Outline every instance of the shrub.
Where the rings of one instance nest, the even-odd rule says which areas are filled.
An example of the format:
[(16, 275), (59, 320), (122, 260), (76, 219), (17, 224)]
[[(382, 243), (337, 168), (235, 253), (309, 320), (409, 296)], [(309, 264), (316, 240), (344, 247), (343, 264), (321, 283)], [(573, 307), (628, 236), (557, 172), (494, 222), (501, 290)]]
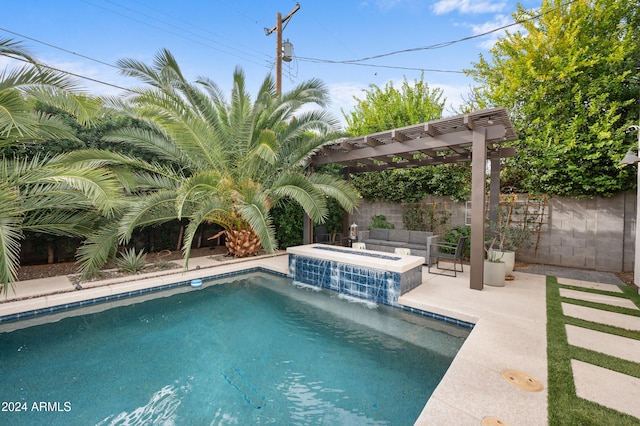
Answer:
[(142, 270), (147, 267), (147, 262), (145, 256), (144, 250), (142, 250), (136, 254), (135, 248), (131, 248), (119, 254), (121, 255), (115, 259), (115, 263), (118, 269), (127, 272), (132, 273), (136, 273)]
[(387, 223), (386, 216), (382, 215), (374, 215), (376, 216), (372, 216), (372, 222), (369, 228), (370, 229), (375, 228), (390, 229), (394, 229), (395, 225), (392, 224), (388, 222)]
[(451, 215), (446, 202), (429, 202), (424, 201), (413, 203), (403, 203), (403, 223), (406, 230), (428, 231), (438, 235), (442, 233), (444, 228), (449, 222)]

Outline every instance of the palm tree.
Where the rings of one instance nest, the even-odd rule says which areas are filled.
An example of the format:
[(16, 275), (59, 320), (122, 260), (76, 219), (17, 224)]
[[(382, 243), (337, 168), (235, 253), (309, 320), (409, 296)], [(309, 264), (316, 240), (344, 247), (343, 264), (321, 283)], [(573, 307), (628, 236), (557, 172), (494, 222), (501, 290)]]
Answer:
[[(325, 106), (328, 92), (320, 81), (312, 80), (302, 83), (289, 92), (278, 95), (271, 75), (265, 78), (254, 101), (246, 90), (244, 72), (238, 68), (234, 71), (231, 98), (228, 102), (219, 87), (208, 78), (200, 78), (194, 83), (188, 83), (171, 52), (164, 50), (156, 55), (152, 66), (132, 59), (121, 60), (118, 64), (124, 74), (137, 78), (146, 84), (127, 100), (122, 111), (134, 111), (136, 118), (145, 122), (149, 129), (131, 128), (122, 129), (108, 136), (109, 141), (130, 143), (148, 150), (173, 166), (149, 170), (156, 181), (156, 191), (143, 191), (123, 216), (118, 229), (120, 242), (127, 241), (135, 228), (183, 218), (188, 220), (183, 245), (186, 268), (192, 242), (200, 223), (217, 223), (225, 230), (229, 253), (238, 257), (254, 255), (260, 250), (271, 253), (278, 247), (270, 211), (276, 203), (288, 199), (298, 202), (314, 222), (322, 222), (327, 215), (326, 198), (333, 197), (349, 212), (359, 204), (359, 194), (349, 183), (335, 176), (313, 173), (307, 169), (311, 155), (323, 146), (341, 136), (337, 131), (337, 121), (324, 111), (309, 108), (314, 105)], [(107, 236), (103, 234), (83, 249), (81, 260), (89, 263)], [(104, 259), (107, 254), (104, 250), (100, 257)]]
[[(83, 167), (65, 164), (64, 156), (49, 158), (45, 156), (27, 159), (0, 157), (0, 279), (5, 293), (16, 278), (19, 265), (20, 244), (24, 230), (62, 236), (81, 236), (89, 234), (97, 220), (114, 215), (118, 210), (121, 185), (117, 175), (105, 168)], [(54, 139), (76, 139), (72, 130), (57, 116), (36, 112), (34, 102), (39, 101), (70, 113), (82, 124), (90, 124), (101, 108), (101, 102), (78, 92), (78, 86), (64, 74), (37, 63), (19, 43), (0, 38), (0, 54), (28, 62), (20, 68), (6, 70), (0, 74), (0, 148), (22, 143), (39, 143)]]

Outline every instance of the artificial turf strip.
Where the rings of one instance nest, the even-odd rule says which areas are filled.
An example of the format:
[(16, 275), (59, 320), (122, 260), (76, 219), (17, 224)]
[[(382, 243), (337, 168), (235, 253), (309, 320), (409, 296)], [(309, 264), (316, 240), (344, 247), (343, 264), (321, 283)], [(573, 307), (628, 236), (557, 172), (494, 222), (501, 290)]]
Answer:
[[(584, 399), (577, 397), (575, 387), (571, 364), (571, 358), (585, 356), (597, 362), (609, 362), (618, 358), (604, 356), (606, 360), (601, 357), (593, 355), (586, 356), (585, 352), (598, 353), (575, 347), (568, 344), (565, 326), (569, 317), (565, 317), (562, 311), (561, 300), (557, 278), (548, 276), (546, 282), (547, 326), (548, 387), (548, 425), (561, 426), (618, 425), (616, 426), (638, 425), (638, 419), (634, 417), (600, 405)], [(609, 369), (609, 365), (599, 365)]]
[(627, 298), (630, 300), (640, 309), (640, 294), (636, 288), (633, 288), (629, 286), (620, 286), (620, 287)]

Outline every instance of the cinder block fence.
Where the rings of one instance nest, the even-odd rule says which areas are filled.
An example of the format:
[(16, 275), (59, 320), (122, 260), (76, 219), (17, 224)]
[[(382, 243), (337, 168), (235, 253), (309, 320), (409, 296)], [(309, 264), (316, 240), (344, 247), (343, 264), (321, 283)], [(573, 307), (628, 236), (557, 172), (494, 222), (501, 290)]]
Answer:
[[(532, 247), (521, 249), (518, 254), (518, 260), (526, 262), (615, 272), (633, 271), (636, 225), (636, 191), (628, 191), (609, 198), (599, 197), (587, 199), (577, 199), (558, 197), (549, 197), (545, 209), (545, 216), (539, 235), (534, 235)], [(398, 229), (404, 229), (402, 218), (403, 208), (399, 203), (365, 201), (357, 213), (351, 215), (349, 219), (350, 223), (356, 222), (362, 230), (369, 229), (373, 216), (382, 215)], [(449, 226), (465, 226), (465, 215), (468, 211), (466, 203), (456, 203), (447, 198), (439, 197), (430, 197), (426, 201), (446, 202), (451, 215)]]

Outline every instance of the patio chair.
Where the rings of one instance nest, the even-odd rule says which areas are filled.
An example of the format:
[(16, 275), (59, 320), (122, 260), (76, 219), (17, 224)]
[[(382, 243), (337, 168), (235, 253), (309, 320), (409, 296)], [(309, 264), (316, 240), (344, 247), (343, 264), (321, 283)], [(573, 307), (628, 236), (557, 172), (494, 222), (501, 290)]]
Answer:
[(352, 248), (358, 250), (366, 250), (366, 244), (361, 242), (355, 242), (353, 243), (352, 244)]
[(314, 242), (316, 243), (334, 245), (338, 245), (342, 244), (342, 233), (329, 234), (325, 226), (318, 226), (314, 228)]
[[(462, 257), (465, 251), (467, 236), (461, 236), (458, 240), (457, 244), (441, 243), (431, 244), (430, 260), (435, 259), (435, 268), (445, 272), (432, 272), (430, 268), (434, 265), (434, 261), (430, 261), (428, 267), (428, 272), (434, 274), (451, 276), (456, 277), (458, 272), (463, 272)], [(453, 262), (453, 269), (449, 268), (439, 268), (439, 259), (445, 259)], [(460, 270), (456, 269), (459, 263)], [(453, 272), (453, 275), (450, 274), (446, 272)]]

